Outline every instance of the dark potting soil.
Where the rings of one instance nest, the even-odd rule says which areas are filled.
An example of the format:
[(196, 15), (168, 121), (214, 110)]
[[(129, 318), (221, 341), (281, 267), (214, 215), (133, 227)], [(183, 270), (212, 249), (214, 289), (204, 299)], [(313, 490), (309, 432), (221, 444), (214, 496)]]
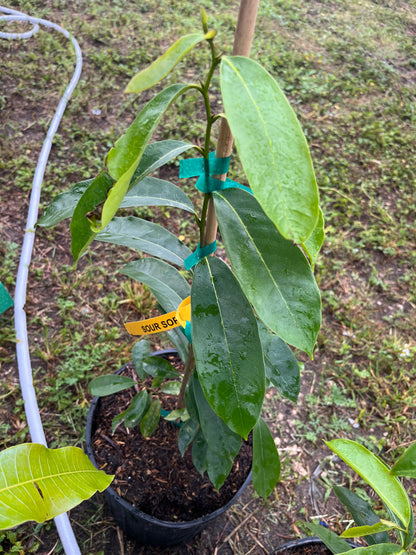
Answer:
[(316, 544), (303, 545), (295, 546), (284, 549), (278, 551), (278, 555), (331, 555), (331, 551), (323, 544), (314, 543)]
[[(189, 521), (210, 513), (223, 506), (235, 495), (245, 481), (250, 470), (252, 451), (251, 440), (243, 441), (241, 450), (235, 461), (230, 474), (218, 492), (213, 487), (205, 473), (203, 478), (193, 466), (191, 452), (188, 448), (183, 459), (177, 447), (178, 427), (161, 418), (158, 428), (150, 438), (142, 438), (139, 425), (127, 431), (123, 423), (112, 433), (111, 424), (114, 417), (127, 408), (130, 400), (137, 392), (134, 387), (130, 389), (101, 399), (97, 406), (93, 428), (92, 446), (97, 466), (115, 477), (111, 487), (123, 498), (143, 512), (156, 518), (169, 521)], [(160, 399), (164, 410), (172, 410), (177, 398), (161, 394)], [(122, 373), (138, 379), (134, 369), (129, 365)]]

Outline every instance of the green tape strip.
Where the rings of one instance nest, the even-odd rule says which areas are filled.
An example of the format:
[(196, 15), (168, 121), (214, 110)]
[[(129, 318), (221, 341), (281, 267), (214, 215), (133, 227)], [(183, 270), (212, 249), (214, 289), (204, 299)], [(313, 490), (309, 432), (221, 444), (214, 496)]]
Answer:
[(197, 247), (193, 253), (184, 260), (184, 263), (186, 270), (190, 270), (192, 268), (203, 258), (208, 256), (215, 252), (217, 245), (215, 241), (201, 248), (199, 242)]
[(0, 315), (4, 312), (9, 308), (13, 306), (13, 300), (1, 282), (0, 283)]
[(227, 173), (229, 168), (230, 157), (220, 158), (215, 158), (215, 151), (209, 154), (209, 158), (193, 158), (181, 160), (180, 163), (179, 178), (186, 178), (200, 176), (205, 174), (209, 177), (211, 175), (219, 175)]

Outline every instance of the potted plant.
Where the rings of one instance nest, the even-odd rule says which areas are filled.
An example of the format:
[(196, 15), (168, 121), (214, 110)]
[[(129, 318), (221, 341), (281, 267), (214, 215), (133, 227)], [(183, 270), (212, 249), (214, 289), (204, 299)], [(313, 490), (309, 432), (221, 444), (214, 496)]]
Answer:
[[(347, 529), (339, 536), (327, 528), (315, 523), (308, 523), (307, 527), (316, 535), (327, 548), (327, 552), (337, 554), (358, 554), (378, 555), (414, 553), (414, 515), (411, 501), (404, 487), (398, 478), (400, 476), (416, 478), (416, 442), (407, 448), (391, 468), (385, 462), (357, 442), (345, 439), (338, 439), (327, 442), (328, 447), (356, 472), (376, 493), (383, 502), (388, 519), (380, 518), (372, 509), (369, 503), (345, 487), (335, 486), (333, 490), (340, 501), (351, 514), (356, 526)], [(295, 553), (303, 553), (302, 547), (316, 540), (307, 540), (299, 542), (297, 550), (295, 541), (276, 550), (274, 554)], [(353, 547), (345, 539), (352, 539), (364, 536), (368, 545), (364, 547), (358, 546)], [(395, 542), (391, 541), (390, 531), (395, 533)]]
[[(319, 205), (318, 191), (308, 147), (295, 113), (275, 80), (261, 65), (241, 55), (223, 56), (217, 49), (214, 30), (210, 30), (203, 11), (202, 30), (182, 37), (149, 67), (134, 76), (125, 91), (137, 94), (159, 83), (194, 46), (206, 45), (209, 55), (208, 71), (199, 82), (171, 85), (154, 95), (107, 154), (105, 168), (97, 177), (74, 185), (70, 191), (58, 195), (40, 218), (39, 225), (50, 226), (71, 216), (71, 249), (75, 264), (94, 240), (123, 245), (146, 253), (120, 270), (148, 286), (161, 308), (162, 316), (125, 325), (131, 334), (144, 336), (167, 330), (185, 366), (181, 374), (166, 359), (150, 357), (148, 342), (142, 338), (132, 347), (136, 376), (99, 376), (91, 383), (90, 392), (103, 396), (136, 387), (130, 406), (113, 420), (113, 429), (123, 421), (128, 428), (139, 426), (143, 435), (150, 436), (164, 417), (181, 425), (177, 434), (181, 454), (190, 453), (200, 474), (207, 473), (216, 491), (221, 488), (245, 439), (252, 435), (252, 482), (258, 494), (267, 498), (279, 478), (280, 464), (273, 437), (260, 415), (267, 386), (272, 385), (294, 402), (299, 394), (299, 366), (288, 344), (312, 355), (321, 320), (321, 299), (313, 274), (316, 257), (323, 242), (323, 220)], [(169, 140), (150, 143), (161, 117), (177, 99), (189, 91), (198, 91), (205, 114), (205, 134), (200, 144)], [(193, 214), (200, 242), (194, 251), (163, 226), (125, 213), (127, 208), (159, 205), (181, 209)], [(182, 153), (195, 154), (180, 161), (180, 178), (197, 179), (196, 186), (202, 196), (199, 210), (178, 186), (149, 175)], [(248, 187), (226, 178), (233, 139), (248, 182)], [(219, 69), (223, 107), (215, 111), (211, 104), (212, 77)], [(161, 413), (160, 396), (163, 390), (177, 394), (177, 403), (172, 414)], [(217, 222), (229, 262), (216, 256)], [(221, 124), (216, 154), (212, 148), (212, 126)]]

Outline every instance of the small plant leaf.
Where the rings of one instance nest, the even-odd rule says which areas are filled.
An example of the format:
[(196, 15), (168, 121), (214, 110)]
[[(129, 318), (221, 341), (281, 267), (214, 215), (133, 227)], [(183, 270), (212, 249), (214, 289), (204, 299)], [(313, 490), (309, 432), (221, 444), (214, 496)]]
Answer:
[(265, 212), (277, 227), (283, 236), (299, 244), (307, 240), (316, 226), (318, 218), (318, 191), (311, 159), (306, 141), (296, 116), (285, 96), (272, 76), (258, 63), (246, 57), (234, 56), (223, 56), (221, 64), (221, 89), (226, 117), (230, 126), (243, 167), (253, 192)]
[(280, 475), (280, 458), (272, 435), (267, 425), (260, 417), (253, 430), (253, 453), (252, 476), (253, 484), (254, 488), (259, 495), (265, 499), (270, 495), (279, 479)]
[(145, 206), (168, 206), (181, 209), (195, 214), (195, 209), (189, 197), (178, 187), (170, 182), (152, 177), (146, 177), (138, 183), (127, 192), (120, 206), (122, 208)]
[(95, 378), (90, 382), (88, 387), (90, 394), (100, 397), (110, 395), (129, 388), (137, 384), (137, 382), (133, 379), (129, 377), (112, 374), (108, 375), (100, 376)]
[(406, 449), (406, 450), (399, 458), (393, 466), (390, 471), (391, 475), (396, 476), (405, 476), (411, 478), (416, 478), (416, 442)]
[(148, 390), (142, 390), (134, 396), (128, 408), (124, 413), (124, 423), (126, 428), (132, 428), (139, 424), (144, 414), (149, 407), (151, 397), (147, 391)]
[[(333, 490), (338, 499), (347, 509), (351, 514), (357, 526), (372, 525), (381, 522), (379, 518), (373, 511), (368, 503), (356, 494), (345, 487), (339, 486), (334, 486)], [(373, 545), (379, 543), (388, 543), (389, 537), (387, 533), (383, 532), (374, 535), (370, 535), (365, 538), (368, 544)]]
[(277, 388), (282, 395), (296, 403), (300, 390), (300, 368), (295, 356), (289, 346), (276, 335), (272, 333), (260, 322), (258, 321), (260, 338), (262, 344), (266, 374), (271, 383)]
[(161, 386), (161, 391), (166, 394), (173, 395), (178, 395), (180, 391), (181, 386), (181, 382), (175, 381), (168, 381)]
[(143, 370), (149, 375), (159, 378), (176, 378), (179, 374), (177, 369), (167, 360), (161, 357), (155, 356), (151, 356), (143, 359)]
[(181, 328), (173, 328), (167, 332), (169, 337), (169, 339), (176, 348), (179, 356), (181, 360), (185, 363), (188, 355), (190, 343), (184, 334)]
[(193, 464), (202, 477), (207, 470), (206, 457), (208, 446), (202, 433), (199, 427), (192, 444), (192, 456)]
[(389, 469), (383, 462), (364, 447), (356, 442), (345, 439), (337, 439), (326, 443), (331, 450), (332, 450), (370, 485), (379, 496), (383, 502), (401, 521), (407, 530), (413, 513), (409, 499), (402, 485), (396, 477), (390, 475)]
[(352, 549), (342, 553), (341, 555), (380, 555), (405, 554), (406, 552), (402, 547), (396, 544), (386, 543), (382, 544), (378, 544), (366, 547), (360, 547)]
[(69, 510), (90, 497), (97, 491), (102, 491), (110, 485), (113, 476), (106, 475), (103, 471), (97, 470), (81, 449), (74, 447), (68, 447), (57, 449), (48, 449), (43, 445), (32, 443), (27, 443), (5, 449), (0, 454), (0, 529), (11, 528), (29, 520), (33, 520), (39, 523), (56, 516)]
[(195, 268), (191, 292), (192, 326), (192, 336), (196, 365), (201, 386), (209, 403), (217, 415), (235, 432), (246, 438), (258, 419), (263, 401), (265, 389), (265, 373), (262, 350), (257, 327), (257, 322), (252, 309), (241, 289), (237, 280), (227, 265), (218, 258), (210, 257), (200, 261)]
[(150, 348), (149, 343), (145, 340), (138, 340), (134, 345), (132, 351), (132, 361), (135, 368), (137, 374), (140, 379), (144, 380), (147, 375), (143, 368), (143, 359), (150, 356)]
[(367, 525), (349, 528), (341, 533), (341, 537), (346, 538), (353, 538), (372, 535), (378, 533), (384, 532), (398, 528), (398, 525), (393, 522), (383, 520), (379, 522), (372, 525)]
[(320, 294), (308, 261), (300, 249), (281, 235), (253, 196), (249, 193), (234, 188), (214, 193), (214, 201), (217, 218), (226, 249), (233, 269), (246, 296), (252, 304), (260, 319), (284, 341), (303, 350), (311, 356), (321, 321), (321, 303)]
[(336, 534), (329, 529), (325, 527), (315, 523), (306, 523), (307, 528), (313, 533), (311, 534), (318, 536), (333, 554), (342, 554), (350, 552), (350, 545), (346, 541), (342, 539)]
[(178, 448), (183, 458), (186, 450), (195, 438), (196, 434), (199, 429), (199, 424), (192, 419), (188, 419), (187, 421), (183, 422), (179, 429), (178, 436)]
[(123, 267), (121, 273), (139, 281), (146, 285), (166, 312), (169, 312), (177, 309), (182, 300), (190, 295), (190, 286), (186, 280), (179, 271), (167, 263), (155, 258), (146, 257), (132, 262)]
[(129, 188), (132, 188), (145, 177), (157, 169), (166, 164), (182, 153), (194, 147), (194, 145), (186, 142), (174, 140), (165, 140), (147, 144), (139, 164), (133, 175)]
[(151, 402), (150, 406), (140, 422), (140, 429), (143, 437), (150, 437), (154, 432), (158, 426), (161, 414), (161, 404), (159, 399), (155, 399)]
[(317, 223), (312, 233), (308, 239), (302, 244), (302, 247), (308, 257), (313, 270), (314, 269), (316, 260), (325, 238), (324, 224), (324, 220), (322, 211), (319, 207), (319, 212), (318, 219)]
[(179, 266), (183, 266), (183, 260), (188, 257), (191, 253), (190, 249), (180, 242), (176, 236), (161, 226), (152, 222), (131, 216), (132, 217), (115, 217), (108, 225), (105, 230), (97, 234), (95, 238), (100, 241), (122, 245), (161, 258)]
[(204, 40), (205, 36), (203, 33), (192, 33), (182, 37), (177, 41), (161, 56), (157, 59), (148, 67), (141, 71), (132, 78), (125, 90), (126, 93), (138, 93), (151, 87), (159, 82), (170, 73), (170, 72), (189, 51), (196, 45)]

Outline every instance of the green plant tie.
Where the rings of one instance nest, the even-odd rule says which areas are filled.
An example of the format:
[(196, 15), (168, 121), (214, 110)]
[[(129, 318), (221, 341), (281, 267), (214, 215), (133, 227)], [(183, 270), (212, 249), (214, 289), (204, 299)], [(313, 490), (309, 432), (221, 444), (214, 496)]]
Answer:
[(4, 312), (9, 308), (13, 306), (13, 300), (1, 282), (0, 283), (0, 315)]
[(209, 193), (233, 187), (239, 188), (251, 192), (251, 189), (234, 181), (227, 178), (225, 181), (213, 178), (212, 175), (218, 175), (227, 174), (231, 157), (215, 158), (215, 151), (210, 153), (208, 158), (194, 158), (184, 159), (180, 161), (179, 178), (199, 177), (195, 185), (198, 190), (204, 193)]
[(203, 247), (200, 247), (200, 242), (194, 252), (190, 255), (184, 260), (184, 265), (187, 271), (188, 270), (192, 269), (201, 259), (210, 255), (214, 253), (217, 247), (216, 239), (215, 241)]

